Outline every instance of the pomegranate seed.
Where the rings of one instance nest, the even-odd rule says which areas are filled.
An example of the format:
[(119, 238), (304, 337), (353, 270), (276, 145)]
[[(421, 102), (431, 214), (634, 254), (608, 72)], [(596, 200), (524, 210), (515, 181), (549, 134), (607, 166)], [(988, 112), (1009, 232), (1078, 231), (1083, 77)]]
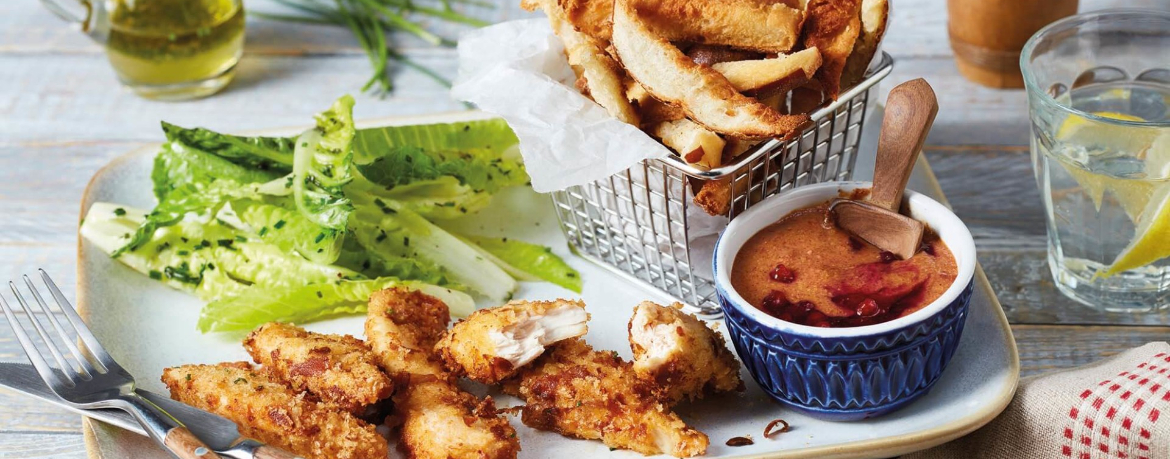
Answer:
[(810, 312), (815, 310), (815, 304), (810, 301), (805, 300), (797, 303), (796, 305), (798, 309), (806, 313)]
[(856, 310), (856, 314), (861, 317), (873, 317), (879, 314), (881, 310), (876, 301), (871, 298), (867, 298), (859, 304)]
[(792, 283), (795, 279), (795, 273), (784, 265), (779, 263), (770, 273), (770, 278), (775, 281), (783, 283)]
[(811, 323), (810, 324), (827, 320), (827, 316), (822, 313), (818, 311), (810, 311), (806, 317), (807, 323)]
[(773, 291), (764, 298), (762, 303), (763, 309), (771, 314), (776, 314), (781, 312), (790, 304), (783, 292), (777, 291)]
[(863, 242), (856, 238), (851, 236), (848, 240), (851, 250), (855, 252), (861, 250), (864, 246)]
[(822, 320), (815, 322), (809, 324), (816, 327), (824, 328), (828, 328), (831, 327), (831, 322), (827, 320)]
[(882, 263), (889, 264), (899, 259), (897, 256), (891, 252), (887, 251), (882, 251), (880, 254), (880, 259)]

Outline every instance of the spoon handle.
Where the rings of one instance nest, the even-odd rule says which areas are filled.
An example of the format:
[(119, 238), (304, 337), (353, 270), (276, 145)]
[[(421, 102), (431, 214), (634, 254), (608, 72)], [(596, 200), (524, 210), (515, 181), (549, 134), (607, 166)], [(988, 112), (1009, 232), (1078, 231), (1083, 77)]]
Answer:
[(904, 189), (938, 110), (937, 100), (931, 87), (924, 79), (920, 78), (900, 84), (892, 89), (887, 98), (884, 118), (881, 129), (875, 164), (874, 183), (870, 200), (872, 204), (894, 212), (899, 212)]

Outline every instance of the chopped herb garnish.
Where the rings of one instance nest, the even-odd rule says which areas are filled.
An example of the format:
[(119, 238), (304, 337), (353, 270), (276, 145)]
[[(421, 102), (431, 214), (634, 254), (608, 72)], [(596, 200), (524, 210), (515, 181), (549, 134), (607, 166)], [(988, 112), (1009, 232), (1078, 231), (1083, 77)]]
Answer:
[(286, 223), (284, 220), (279, 220), (272, 226), (276, 229), (280, 229), (284, 227)]
[(148, 274), (151, 279), (156, 280), (161, 280), (162, 278), (162, 273), (156, 270), (151, 270)]
[(127, 211), (123, 208), (119, 207), (120, 208), (115, 208), (113, 212), (115, 216), (121, 217), (122, 216), (126, 215)]

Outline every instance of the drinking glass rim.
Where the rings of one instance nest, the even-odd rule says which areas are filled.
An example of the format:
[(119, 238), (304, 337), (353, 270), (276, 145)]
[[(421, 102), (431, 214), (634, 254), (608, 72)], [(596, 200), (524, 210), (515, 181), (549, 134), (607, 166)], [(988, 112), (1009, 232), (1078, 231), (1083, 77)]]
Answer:
[(1170, 12), (1143, 8), (1114, 8), (1069, 16), (1050, 23), (1038, 31), (1027, 41), (1022, 49), (1019, 62), (1026, 90), (1029, 95), (1037, 94), (1041, 101), (1074, 115), (1104, 123), (1135, 127), (1170, 127), (1170, 120), (1164, 121), (1133, 121), (1107, 117), (1084, 111), (1059, 102), (1045, 90), (1040, 87), (1029, 67), (1029, 59), (1040, 41), (1057, 32), (1070, 29), (1073, 25), (1077, 25), (1106, 18), (1129, 17), (1147, 18), (1151, 16), (1170, 21)]

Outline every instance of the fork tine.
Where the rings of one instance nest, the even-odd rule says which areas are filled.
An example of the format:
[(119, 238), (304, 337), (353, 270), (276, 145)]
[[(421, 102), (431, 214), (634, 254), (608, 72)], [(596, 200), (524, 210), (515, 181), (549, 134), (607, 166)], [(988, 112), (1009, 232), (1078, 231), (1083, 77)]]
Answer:
[(89, 350), (92, 356), (108, 371), (112, 371), (116, 368), (120, 368), (111, 355), (107, 352), (77, 313), (72, 305), (64, 296), (58, 287), (43, 269), (38, 269), (43, 281), (50, 291), (56, 302), (82, 341)]
[(59, 370), (63, 372), (70, 380), (74, 382), (75, 377), (80, 377), (81, 375), (74, 366), (67, 361), (58, 349), (51, 336), (45, 331), (26, 301), (19, 291), (15, 283), (10, 281), (9, 284), (11, 290), (38, 334), (53, 357), (57, 361)]
[[(3, 309), (4, 313), (20, 344), (25, 351), (28, 358), (47, 385), (54, 390), (59, 386), (65, 385), (65, 384), (44, 358), (15, 316), (14, 312), (2, 295), (0, 295), (0, 309)], [(62, 372), (70, 385), (75, 383), (68, 375)]]
[[(27, 275), (21, 276), (29, 289), (35, 301), (40, 309), (45, 312), (52, 326), (62, 339), (65, 345), (86, 373), (91, 375), (97, 373), (95, 368), (87, 357), (86, 353), (83, 353), (76, 343), (63, 328), (53, 312), (48, 307), (35, 285)], [(101, 369), (104, 373), (106, 370), (98, 361), (98, 366), (102, 367)]]

